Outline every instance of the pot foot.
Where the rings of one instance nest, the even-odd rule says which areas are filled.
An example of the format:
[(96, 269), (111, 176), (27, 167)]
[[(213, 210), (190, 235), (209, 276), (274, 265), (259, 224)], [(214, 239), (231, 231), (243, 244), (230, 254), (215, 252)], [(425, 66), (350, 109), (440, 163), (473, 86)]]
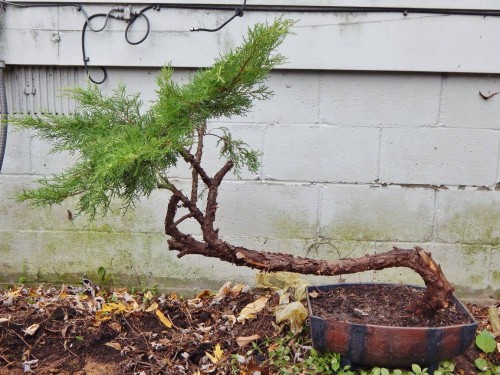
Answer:
[(439, 367), (439, 363), (437, 362), (433, 362), (435, 363), (430, 363), (428, 366), (428, 373), (432, 375)]
[(341, 368), (346, 368), (344, 367), (349, 366), (349, 369), (352, 371), (356, 371), (362, 368), (360, 366), (353, 363), (352, 363), (350, 359), (344, 356), (341, 356), (341, 360), (340, 362)]

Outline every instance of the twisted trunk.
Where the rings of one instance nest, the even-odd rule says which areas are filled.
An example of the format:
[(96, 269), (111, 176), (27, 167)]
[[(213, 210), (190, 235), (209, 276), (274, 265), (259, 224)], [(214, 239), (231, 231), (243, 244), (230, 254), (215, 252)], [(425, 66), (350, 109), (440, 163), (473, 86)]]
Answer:
[[(407, 267), (418, 273), (424, 281), (427, 288), (424, 297), (416, 311), (417, 314), (428, 314), (449, 306), (454, 288), (447, 280), (438, 264), (432, 259), (431, 254), (418, 247), (411, 249), (402, 249), (395, 247), (386, 253), (334, 260), (326, 260), (298, 257), (284, 253), (274, 253), (255, 250), (234, 246), (220, 239), (217, 231), (213, 226), (216, 217), (218, 189), (224, 177), (232, 167), (232, 162), (228, 161), (220, 171), (212, 178), (203, 178), (208, 190), (207, 200), (204, 215), (193, 202), (179, 190), (174, 187), (170, 189), (172, 193), (165, 218), (165, 232), (170, 238), (168, 242), (170, 250), (179, 251), (178, 258), (191, 253), (219, 259), (240, 266), (245, 266), (267, 272), (285, 271), (306, 274), (329, 276), (349, 274), (371, 270), (378, 270), (394, 267)], [(177, 227), (184, 219), (194, 217), (200, 225), (203, 236), (203, 241), (198, 240), (189, 235), (182, 233)], [(176, 221), (175, 218), (179, 205), (184, 207), (190, 212)], [(193, 160), (192, 166), (196, 168), (199, 174), (207, 176), (200, 165)], [(186, 161), (192, 160), (188, 155)]]

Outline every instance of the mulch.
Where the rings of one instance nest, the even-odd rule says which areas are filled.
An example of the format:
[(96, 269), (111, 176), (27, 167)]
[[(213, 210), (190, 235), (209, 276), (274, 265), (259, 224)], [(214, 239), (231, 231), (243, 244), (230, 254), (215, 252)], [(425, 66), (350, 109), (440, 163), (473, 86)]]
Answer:
[[(104, 289), (85, 279), (84, 285), (76, 287), (13, 286), (0, 292), (0, 375), (33, 373), (40, 374), (112, 375), (117, 374), (251, 374), (258, 370), (262, 374), (278, 374), (280, 369), (274, 367), (267, 356), (277, 339), (291, 337), (287, 324), (277, 324), (274, 313), (279, 301), (278, 293), (271, 291), (255, 291), (243, 285), (226, 283), (217, 294), (205, 290), (189, 298), (175, 293), (157, 294), (147, 291), (134, 292), (123, 288)], [(466, 375), (476, 373), (474, 362), (480, 352), (472, 346), (467, 352), (456, 358), (456, 373)], [(292, 339), (302, 343), (303, 352), (295, 355), (292, 361), (304, 361), (310, 347), (307, 322), (304, 329)], [(240, 320), (240, 314), (245, 306), (257, 300), (262, 300), (262, 296), (267, 296), (268, 300), (259, 312)], [(467, 305), (479, 324), (478, 331), (488, 326), (487, 309), (474, 305)], [(498, 351), (491, 359), (500, 363)]]

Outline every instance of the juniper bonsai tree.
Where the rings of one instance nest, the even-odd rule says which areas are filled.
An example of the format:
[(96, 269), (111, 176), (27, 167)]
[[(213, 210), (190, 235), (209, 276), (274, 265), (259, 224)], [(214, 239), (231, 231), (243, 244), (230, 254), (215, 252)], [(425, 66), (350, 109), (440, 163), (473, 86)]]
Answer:
[[(121, 200), (124, 209), (134, 205), (141, 196), (149, 196), (154, 189), (167, 189), (170, 193), (165, 219), (165, 229), (170, 250), (178, 251), (178, 258), (188, 254), (196, 254), (216, 258), (237, 265), (268, 271), (286, 271), (318, 275), (339, 275), (395, 267), (408, 267), (416, 271), (425, 281), (427, 292), (420, 308), (421, 313), (447, 307), (453, 289), (429, 254), (417, 247), (409, 250), (395, 248), (385, 253), (365, 256), (356, 259), (320, 260), (293, 256), (289, 254), (265, 252), (231, 245), (222, 239), (214, 225), (217, 213), (219, 187), (229, 171), (240, 172), (243, 166), (254, 172), (258, 170), (260, 155), (241, 140), (234, 139), (226, 128), (216, 132), (207, 130), (207, 120), (224, 116), (243, 115), (250, 109), (254, 100), (268, 99), (273, 94), (265, 83), (266, 77), (273, 68), (285, 62), (285, 58), (274, 51), (282, 43), (294, 22), (279, 18), (273, 24), (258, 24), (250, 30), (242, 45), (217, 59), (210, 68), (197, 71), (185, 85), (179, 85), (172, 80), (172, 67), (163, 68), (157, 80), (157, 98), (151, 109), (143, 112), (139, 95), (128, 95), (124, 86), (120, 86), (112, 95), (106, 96), (95, 86), (71, 89), (66, 94), (77, 100), (79, 107), (74, 113), (63, 115), (46, 115), (20, 118), (17, 122), (18, 127), (35, 129), (38, 137), (50, 141), (55, 151), (67, 151), (78, 154), (78, 162), (59, 175), (41, 179), (37, 189), (26, 191), (19, 196), (20, 201), (28, 200), (37, 205), (52, 205), (74, 196), (78, 197), (77, 211), (89, 215), (90, 219), (109, 210), (112, 200)], [(211, 177), (204, 167), (203, 157), (206, 137), (216, 136), (218, 150), (226, 162), (216, 174)], [(169, 176), (169, 170), (179, 163), (187, 163), (192, 172), (190, 191), (184, 191)], [(179, 225), (187, 220), (193, 220), (201, 227), (202, 241), (180, 230)], [(206, 190), (206, 203), (203, 208), (199, 199), (200, 190)]]

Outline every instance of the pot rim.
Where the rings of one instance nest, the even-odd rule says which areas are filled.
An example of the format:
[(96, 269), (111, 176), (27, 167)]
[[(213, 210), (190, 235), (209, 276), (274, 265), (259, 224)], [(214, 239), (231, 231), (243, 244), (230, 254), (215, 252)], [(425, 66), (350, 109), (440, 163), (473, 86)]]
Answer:
[(470, 323), (457, 324), (453, 325), (413, 327), (411, 326), (406, 327), (402, 326), (392, 326), (357, 323), (332, 319), (323, 318), (313, 314), (309, 295), (310, 291), (316, 289), (327, 288), (332, 289), (338, 287), (366, 285), (406, 286), (417, 289), (424, 289), (427, 287), (423, 286), (410, 284), (375, 282), (367, 282), (363, 283), (341, 283), (321, 285), (311, 285), (306, 287), (306, 296), (308, 307), (309, 318), (314, 318), (326, 321), (328, 320), (340, 322), (355, 326), (371, 327), (387, 329), (388, 330), (398, 330), (405, 329), (419, 331), (417, 330), (440, 329), (446, 329), (460, 327), (477, 327), (478, 323), (462, 302), (452, 293), (452, 299), (463, 312), (468, 316), (471, 321)]

